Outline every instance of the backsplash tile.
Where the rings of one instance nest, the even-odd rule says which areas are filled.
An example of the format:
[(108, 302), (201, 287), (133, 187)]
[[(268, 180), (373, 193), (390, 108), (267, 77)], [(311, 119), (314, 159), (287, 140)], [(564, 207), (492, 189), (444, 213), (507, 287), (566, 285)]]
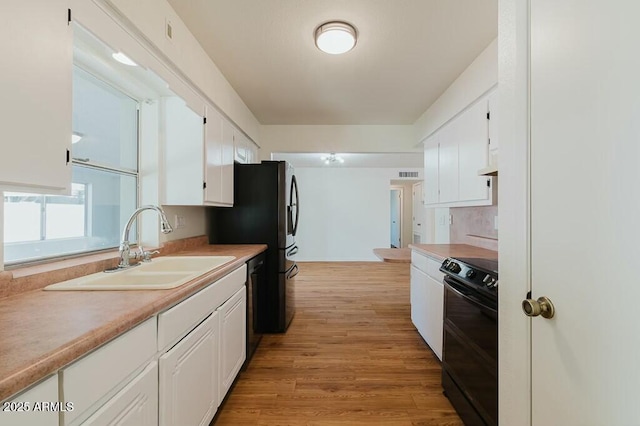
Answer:
[(467, 244), (493, 250), (498, 250), (498, 230), (494, 228), (495, 218), (498, 214), (498, 205), (495, 206), (471, 207), (450, 208), (450, 213), (452, 216), (452, 223), (450, 227), (450, 242)]

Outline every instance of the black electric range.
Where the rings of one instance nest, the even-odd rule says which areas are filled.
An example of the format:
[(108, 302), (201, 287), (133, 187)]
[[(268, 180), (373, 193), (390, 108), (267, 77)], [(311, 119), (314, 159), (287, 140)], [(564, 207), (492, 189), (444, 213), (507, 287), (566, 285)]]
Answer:
[(442, 384), (445, 392), (466, 426), (493, 426), (498, 424), (498, 261), (478, 258), (447, 258), (439, 269), (445, 274), (444, 283), (444, 323)]

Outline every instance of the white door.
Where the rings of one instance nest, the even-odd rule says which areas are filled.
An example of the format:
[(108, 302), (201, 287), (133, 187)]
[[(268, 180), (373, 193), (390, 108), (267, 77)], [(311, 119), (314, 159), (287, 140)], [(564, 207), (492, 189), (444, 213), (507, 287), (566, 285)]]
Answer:
[(401, 246), (401, 207), (402, 203), (401, 190), (397, 189), (390, 189), (390, 241), (391, 247), (400, 248)]
[(414, 234), (418, 234), (421, 236), (421, 240), (424, 241), (425, 239), (425, 209), (423, 201), (423, 182), (418, 182), (413, 185), (412, 199), (413, 217), (412, 230)]
[(533, 426), (554, 425), (640, 425), (640, 322), (637, 315), (640, 290), (637, 280), (640, 253), (640, 166), (640, 27), (637, 22), (640, 11), (640, 2), (625, 0), (531, 0), (531, 282), (533, 298), (547, 296), (555, 304), (556, 313), (553, 319), (531, 318), (532, 348), (532, 422)]

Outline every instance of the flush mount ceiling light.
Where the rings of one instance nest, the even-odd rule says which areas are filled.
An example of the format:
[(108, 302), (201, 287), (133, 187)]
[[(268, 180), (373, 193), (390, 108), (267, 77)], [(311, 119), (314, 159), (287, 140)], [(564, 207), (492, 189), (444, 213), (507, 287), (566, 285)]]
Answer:
[(112, 54), (113, 59), (125, 65), (132, 66), (137, 66), (137, 64), (127, 56), (121, 52), (117, 52)]
[(321, 160), (327, 165), (334, 163), (344, 163), (344, 159), (342, 157), (338, 156), (334, 153), (330, 153), (327, 157), (327, 155), (322, 155)]
[(322, 24), (315, 30), (315, 45), (322, 51), (331, 54), (342, 54), (348, 52), (356, 45), (357, 37), (357, 31), (353, 26), (345, 22), (337, 21), (333, 21)]

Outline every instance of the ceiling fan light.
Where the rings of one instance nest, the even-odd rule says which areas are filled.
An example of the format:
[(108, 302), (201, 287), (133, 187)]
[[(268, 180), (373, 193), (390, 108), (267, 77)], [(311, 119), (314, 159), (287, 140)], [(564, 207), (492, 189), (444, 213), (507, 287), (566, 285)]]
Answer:
[(317, 47), (323, 52), (331, 54), (342, 54), (348, 52), (356, 45), (357, 39), (357, 32), (354, 26), (344, 22), (334, 21), (322, 24), (315, 30), (315, 42)]

